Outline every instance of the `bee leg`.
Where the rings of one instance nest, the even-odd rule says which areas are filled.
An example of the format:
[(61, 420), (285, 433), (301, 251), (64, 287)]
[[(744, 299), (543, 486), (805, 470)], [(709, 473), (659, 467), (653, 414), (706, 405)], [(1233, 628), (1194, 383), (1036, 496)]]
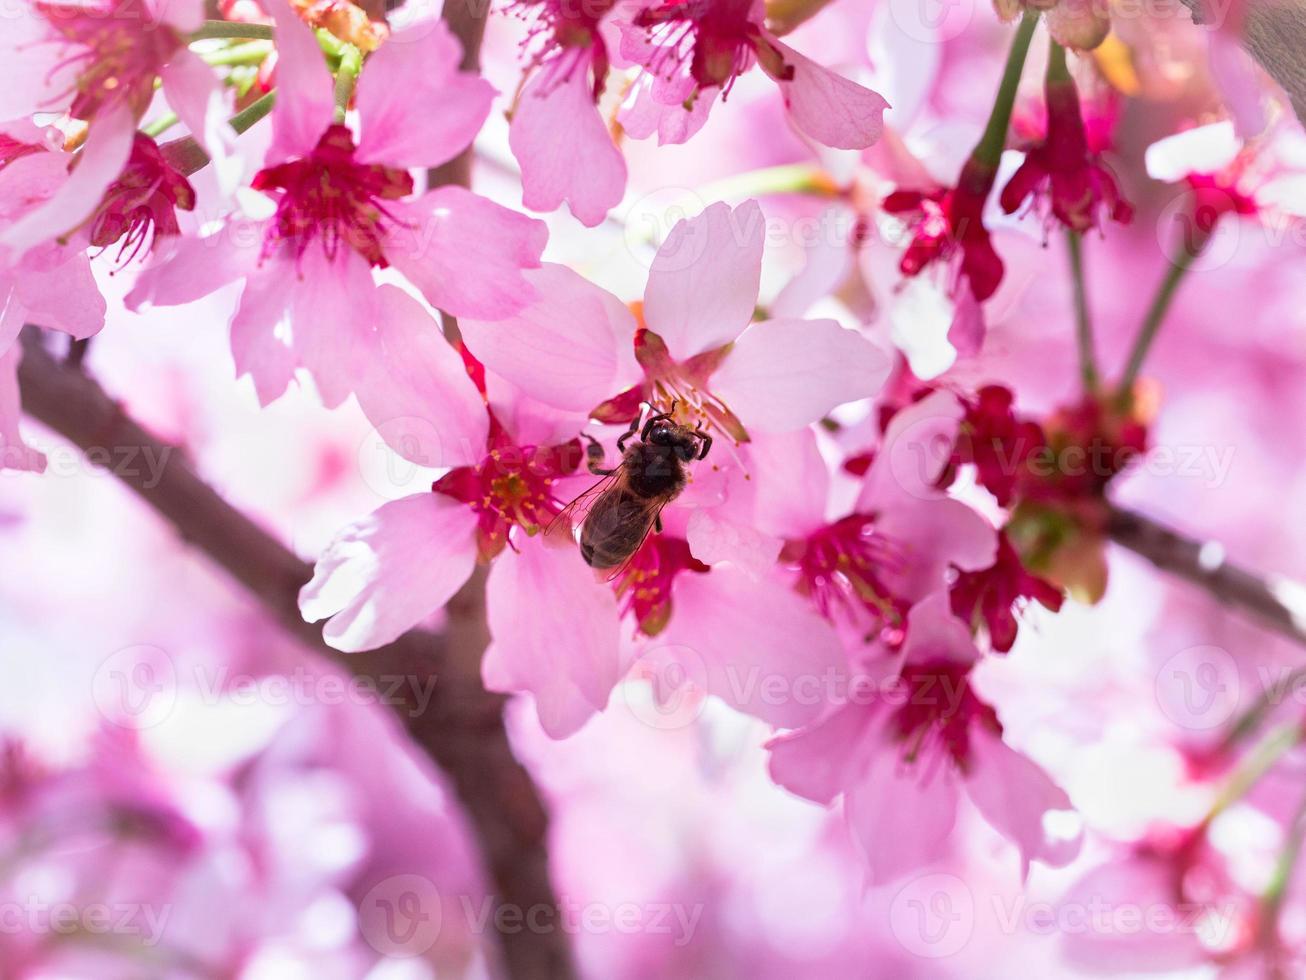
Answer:
[(663, 533), (663, 526), (660, 515), (655, 516), (655, 529), (656, 533)]
[(615, 470), (602, 468), (604, 453), (602, 445), (592, 436), (587, 434), (583, 436), (590, 442), (586, 449), (587, 463), (589, 471), (594, 475), (603, 476), (610, 476)]
[(701, 460), (705, 459), (713, 444), (713, 436), (699, 430), (696, 430), (701, 440), (701, 448), (697, 458)]
[(646, 422), (641, 433), (641, 441), (648, 441), (651, 432), (654, 425), (658, 422), (673, 419), (673, 412), (667, 412), (658, 414), (650, 417)]
[(620, 436), (617, 441), (617, 449), (624, 454), (626, 442), (636, 434), (639, 428), (640, 416), (636, 416), (632, 421), (627, 431)]

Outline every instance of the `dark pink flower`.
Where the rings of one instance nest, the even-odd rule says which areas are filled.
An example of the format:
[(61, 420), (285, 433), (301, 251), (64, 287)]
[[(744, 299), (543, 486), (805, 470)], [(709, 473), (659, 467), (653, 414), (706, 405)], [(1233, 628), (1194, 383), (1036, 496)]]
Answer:
[(771, 777), (799, 796), (826, 804), (843, 795), (845, 819), (868, 859), (871, 882), (882, 884), (941, 859), (957, 817), (962, 790), (990, 825), (1018, 848), (1024, 875), (1033, 859), (1058, 867), (1075, 858), (1080, 839), (1054, 837), (1043, 824), (1048, 812), (1071, 810), (1070, 800), (1035, 763), (1006, 745), (995, 710), (972, 690), (970, 672), (979, 657), (966, 627), (950, 613), (946, 596), (942, 592), (918, 604), (909, 615), (901, 675), (895, 682), (867, 682), (851, 694), (848, 702), (812, 725), (771, 741)]
[(881, 205), (886, 212), (902, 217), (912, 228), (913, 236), (900, 262), (900, 269), (905, 276), (916, 276), (935, 262), (950, 262), (958, 258), (956, 276), (949, 290), (956, 296), (963, 280), (976, 301), (982, 302), (992, 296), (1003, 278), (1003, 264), (992, 244), (990, 234), (983, 221), (984, 206), (994, 182), (995, 171), (970, 159), (964, 166), (955, 187), (929, 190), (897, 190), (887, 196)]
[(862, 149), (878, 141), (883, 129), (883, 114), (889, 105), (880, 95), (826, 69), (779, 41), (765, 26), (765, 12), (762, 0), (669, 0), (644, 8), (631, 23), (622, 24), (621, 55), (645, 69), (620, 117), (625, 129), (638, 139), (657, 133), (661, 143), (684, 142), (700, 128), (718, 93), (724, 101), (737, 78), (757, 64), (778, 85), (793, 125), (816, 142), (835, 148)]
[(420, 20), (397, 32), (368, 60), (357, 87), (358, 132), (334, 122), (333, 82), (315, 37), (283, 0), (269, 3), (277, 21), (279, 96), (273, 113), (272, 144), (253, 185), (276, 206), (272, 218), (233, 217), (209, 236), (184, 239), (171, 258), (144, 271), (128, 298), (129, 307), (187, 304), (235, 280), (245, 287), (231, 325), (231, 343), (239, 374), (251, 374), (261, 403), (267, 404), (284, 393), (297, 369), (308, 371), (325, 403), (333, 408), (364, 384), (390, 385), (367, 367), (377, 347), (389, 344), (385, 332), (407, 333), (407, 325), (387, 322), (386, 311), (410, 312), (401, 302), (380, 301), (374, 271), (393, 266), (436, 307), (453, 315), (498, 318), (517, 312), (536, 296), (521, 270), (538, 266), (547, 233), (543, 225), (453, 185), (415, 195), (410, 168), (435, 166), (454, 157), (471, 141), (487, 116), (494, 91), (481, 77), (459, 71), (460, 47), (441, 20)]
[(194, 189), (183, 173), (176, 169), (152, 138), (137, 132), (127, 166), (106, 191), (99, 208), (91, 219), (87, 231), (90, 244), (103, 250), (120, 243), (118, 258), (120, 263), (129, 262), (141, 253), (152, 251), (161, 238), (174, 238), (182, 233), (175, 212), (193, 210), (196, 202)]
[(158, 80), (168, 103), (198, 142), (212, 153), (220, 152), (230, 131), (225, 125), (228, 112), (221, 79), (185, 42), (185, 35), (199, 27), (204, 17), (202, 0), (147, 0), (101, 0), (72, 4), (23, 0), (24, 15), (8, 19), (6, 57), (0, 67), (0, 119), (27, 119), (38, 113), (64, 112), (91, 125), (84, 147), (70, 160), (71, 178), (40, 207), (0, 234), (0, 243), (19, 253), (77, 227), (96, 210), (105, 191), (132, 159), (135, 127), (153, 98)]
[(1025, 147), (1025, 160), (1000, 193), (1000, 204), (1007, 214), (1015, 213), (1026, 201), (1034, 201), (1034, 207), (1067, 228), (1081, 233), (1101, 225), (1103, 215), (1119, 223), (1128, 223), (1134, 211), (1121, 195), (1113, 174), (1090, 148), (1078, 92), (1074, 82), (1068, 78), (1059, 82), (1049, 81), (1045, 88), (1047, 115), (1046, 137)]
[(997, 559), (989, 568), (976, 571), (960, 571), (950, 590), (951, 609), (960, 619), (976, 626), (984, 623), (993, 650), (1004, 653), (1010, 651), (1016, 639), (1018, 628), (1016, 613), (1023, 604), (1033, 599), (1055, 613), (1060, 610), (1064, 597), (1062, 591), (1045, 580), (1032, 574), (1026, 568), (1005, 534), (999, 531)]

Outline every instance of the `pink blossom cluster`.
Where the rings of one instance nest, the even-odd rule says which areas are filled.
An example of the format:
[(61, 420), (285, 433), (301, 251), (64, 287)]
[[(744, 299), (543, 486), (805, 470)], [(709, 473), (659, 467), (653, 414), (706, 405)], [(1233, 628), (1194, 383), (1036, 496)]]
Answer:
[[(959, 26), (948, 19), (904, 25), (902, 6), (760, 0), (524, 0), (494, 6), (486, 49), (430, 12), (341, 1), (23, 0), (0, 42), (0, 470), (54, 471), (51, 451), (20, 431), (24, 345), (53, 350), (57, 331), (122, 373), (202, 350), (185, 370), (246, 399), (243, 439), (280, 431), (282, 413), (307, 412), (301, 447), (208, 457), (272, 524), (314, 529), (290, 543), (315, 563), (296, 595), (305, 621), (336, 651), (361, 659), (423, 627), (482, 585), (487, 646), (478, 667), (484, 689), (507, 696), (514, 746), (561, 814), (554, 875), (576, 895), (626, 889), (652, 896), (691, 939), (705, 906), (715, 940), (650, 940), (655, 908), (637, 910), (648, 929), (620, 953), (589, 937), (583, 946), (593, 976), (805, 975), (841, 961), (850, 976), (919, 952), (894, 924), (933, 873), (982, 890), (1061, 874), (1060, 910), (1145, 903), (1194, 908), (1207, 931), (1171, 929), (1164, 937), (1066, 927), (1055, 970), (1210, 968), (1224, 976), (1291, 976), (1303, 945), (1291, 883), (1302, 814), (1285, 807), (1273, 768), (1301, 743), (1300, 730), (1268, 762), (1243, 743), (1267, 712), (1253, 704), (1222, 740), (1185, 739), (1122, 717), (1138, 706), (1123, 669), (1090, 677), (1067, 663), (1101, 604), (1128, 618), (1115, 581), (1140, 577), (1107, 556), (1120, 500), (1155, 487), (1154, 450), (1174, 445), (1178, 403), (1215, 426), (1193, 377), (1237, 372), (1240, 387), (1302, 405), (1299, 287), (1271, 246), (1306, 213), (1306, 144), (1291, 101), (1243, 49), (1243, 5), (1221, 11), (1220, 29), (1196, 40), (1159, 14), (1108, 16), (1105, 3), (1000, 0)], [(119, 955), (4, 926), (25, 889), (74, 906), (157, 908), (186, 919), (169, 933), (162, 975), (278, 976), (279, 965), (382, 977), (376, 964), (396, 951), (377, 937), (374, 882), (411, 871), (421, 838), (448, 840), (440, 860), (421, 859), (443, 916), (464, 917), (419, 952), (432, 969), (486, 976), (488, 953), (466, 908), (488, 891), (440, 774), (425, 773), (367, 708), (271, 712), (246, 742), (228, 742), (211, 697), (180, 725), (186, 745), (222, 748), (196, 772), (164, 742), (114, 716), (81, 732), (63, 758), (20, 724), (0, 726), (0, 948), (15, 976), (118, 975)], [(777, 855), (753, 872), (773, 895), (789, 877), (858, 911), (809, 960), (763, 962), (739, 937), (784, 918), (732, 905), (753, 801), (777, 822), (751, 831)], [(1086, 773), (1111, 757), (1067, 761), (1084, 742), (1146, 744), (1186, 799), (1158, 816), (1112, 821)], [(233, 439), (221, 415), (189, 392), (185, 371), (127, 399), (174, 408), (178, 442)], [(421, 476), (400, 493), (343, 490), (343, 430)], [(579, 856), (604, 826), (663, 808), (675, 845), (651, 832), (627, 868)], [(1256, 342), (1230, 335), (1215, 278), (1227, 264), (1278, 313)], [(1273, 874), (1252, 883), (1230, 853), (1226, 810), (1274, 827)], [(1257, 442), (1267, 426), (1235, 399), (1250, 455), (1272, 476), (1302, 486), (1273, 446)], [(1134, 343), (1120, 325), (1148, 260), (1163, 280)], [(1181, 285), (1192, 286), (1156, 377), (1143, 363)], [(249, 654), (265, 624), (216, 629), (239, 634), (204, 670)], [(660, 793), (614, 787), (622, 764), (664, 781)], [(1184, 598), (1152, 586), (1155, 605), (1184, 622)], [(711, 777), (721, 733), (742, 741)], [(675, 190), (647, 237), (636, 221)]]

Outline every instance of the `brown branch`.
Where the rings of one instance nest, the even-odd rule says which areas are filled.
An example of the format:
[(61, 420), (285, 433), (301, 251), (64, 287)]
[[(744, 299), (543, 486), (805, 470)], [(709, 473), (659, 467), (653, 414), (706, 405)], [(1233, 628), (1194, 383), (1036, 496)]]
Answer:
[(1112, 540), (1146, 559), (1157, 567), (1199, 587), (1227, 606), (1252, 616), (1269, 629), (1302, 645), (1306, 642), (1306, 587), (1274, 576), (1262, 576), (1226, 561), (1222, 547), (1216, 543), (1189, 538), (1144, 516), (1113, 506), (1108, 523), (1108, 534)]
[[(1289, 95), (1298, 118), (1306, 123), (1306, 53), (1306, 0), (1254, 0), (1246, 4), (1245, 21), (1242, 26), (1243, 44), (1252, 55)], [(1194, 13), (1194, 20), (1201, 24), (1202, 3), (1198, 0), (1182, 0)], [(1218, 11), (1231, 9), (1227, 3), (1212, 6)], [(1214, 29), (1221, 25), (1209, 24), (1207, 29)]]
[[(324, 645), (319, 628), (302, 621), (296, 601), (312, 569), (205, 483), (182, 451), (162, 443), (129, 417), (98, 383), (74, 366), (58, 362), (42, 346), (39, 330), (25, 329), (19, 379), (24, 412), (79, 447), (91, 461), (108, 460), (112, 473), (174, 527), (185, 541), (204, 553), (246, 588), (278, 623), (305, 646), (357, 676), (372, 679), (439, 676), (427, 705), (420, 702), (421, 684), (402, 685), (410, 700), (394, 707), (416, 744), (452, 781), (478, 838), (496, 903), (511, 909), (558, 908), (549, 880), (546, 845), (547, 815), (529, 776), (513, 756), (502, 723), (503, 699), (482, 689), (478, 666), (485, 643), (481, 583), (477, 580), (449, 606), (450, 632), (443, 637), (416, 630), (372, 653), (345, 655)], [(570, 953), (562, 929), (542, 933), (508, 929), (498, 936), (507, 975), (531, 980), (571, 976)], [(159, 468), (112, 466), (128, 454), (159, 462)]]

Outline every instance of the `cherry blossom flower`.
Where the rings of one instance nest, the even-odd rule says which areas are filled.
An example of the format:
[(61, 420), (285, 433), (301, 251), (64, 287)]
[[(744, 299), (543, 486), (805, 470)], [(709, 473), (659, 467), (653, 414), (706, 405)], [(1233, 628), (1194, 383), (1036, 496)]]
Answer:
[(127, 299), (130, 307), (186, 304), (232, 281), (244, 281), (244, 290), (230, 329), (238, 374), (251, 374), (260, 402), (266, 405), (284, 392), (298, 367), (309, 371), (327, 407), (339, 405), (362, 381), (360, 366), (387, 326), (376, 298), (374, 270), (392, 266), (407, 277), (434, 306), (456, 316), (502, 317), (517, 312), (535, 296), (520, 270), (537, 266), (547, 233), (543, 225), (453, 185), (416, 195), (409, 168), (434, 166), (453, 157), (468, 144), (486, 117), (494, 91), (483, 79), (457, 71), (459, 46), (442, 22), (416, 22), (396, 34), (367, 62), (357, 87), (359, 133), (333, 120), (333, 83), (315, 38), (282, 1), (271, 5), (278, 24), (280, 95), (274, 110), (272, 147), (253, 184), (276, 210), (270, 218), (233, 217), (211, 235), (183, 240), (173, 257), (146, 270)]
[(516, 7), (533, 20), (527, 44), (531, 51), (527, 74), (511, 113), (510, 147), (521, 167), (524, 206), (536, 211), (552, 211), (567, 201), (574, 215), (587, 226), (597, 226), (622, 197), (626, 182), (626, 164), (598, 108), (609, 69), (609, 16), (616, 6), (616, 0), (522, 0)]
[(637, 139), (657, 133), (660, 143), (683, 143), (702, 126), (718, 94), (724, 102), (737, 78), (757, 64), (779, 87), (790, 118), (799, 131), (819, 143), (833, 148), (862, 149), (879, 140), (883, 127), (883, 112), (890, 106), (880, 95), (826, 69), (779, 41), (764, 25), (765, 11), (762, 0), (667, 0), (648, 6), (622, 26), (621, 55), (644, 69), (619, 117), (626, 131)]
[(1114, 175), (1099, 159), (1099, 149), (1090, 145), (1077, 87), (1065, 67), (1064, 49), (1059, 49), (1052, 56), (1060, 61), (1060, 72), (1049, 71), (1045, 85), (1046, 115), (1046, 134), (1042, 139), (1025, 146), (1025, 160), (1001, 191), (1000, 202), (1005, 213), (1014, 213), (1029, 199), (1045, 214), (1045, 222), (1055, 220), (1068, 229), (1081, 233), (1093, 228), (1100, 228), (1103, 215), (1119, 223), (1127, 223), (1132, 216), (1132, 208), (1120, 193)]
[[(38, 246), (9, 264), (0, 263), (0, 469), (43, 471), (45, 457), (23, 444), (18, 432), (19, 401), (15, 375), (21, 355), (17, 343), (18, 332), (28, 323), (61, 331), (81, 340), (98, 332), (104, 324), (106, 304), (93, 278), (82, 238), (63, 244), (51, 242)], [(0, 232), (43, 206), (70, 181), (62, 153), (48, 149), (48, 133), (28, 122), (0, 126), (0, 145), (6, 148), (0, 167)]]
[(893, 685), (873, 684), (852, 693), (848, 702), (812, 726), (779, 737), (770, 743), (772, 777), (795, 794), (827, 805), (842, 794), (847, 825), (865, 853), (871, 881), (881, 885), (944, 857), (963, 789), (985, 820), (1019, 850), (1023, 876), (1035, 860), (1057, 867), (1070, 862), (1078, 851), (1079, 837), (1054, 838), (1043, 825), (1048, 813), (1071, 810), (1070, 800), (1035, 763), (1006, 745), (998, 715), (973, 689), (969, 673), (980, 657), (965, 626), (952, 616), (944, 593), (919, 602), (909, 615), (901, 678)]
[(404, 367), (382, 364), (377, 369), (391, 383), (365, 386), (359, 396), (364, 409), (383, 432), (396, 433), (385, 424), (393, 419), (427, 419), (439, 434), (438, 445), (415, 444), (396, 435), (393, 442), (426, 463), (453, 467), (431, 490), (386, 503), (370, 516), (342, 530), (319, 559), (312, 579), (300, 593), (300, 607), (307, 621), (329, 618), (323, 634), (330, 645), (350, 653), (382, 646), (436, 611), (464, 584), (477, 562), (497, 556), (486, 586), (489, 623), (495, 641), (484, 661), (485, 681), (497, 690), (531, 690), (545, 729), (559, 737), (573, 731), (604, 705), (619, 676), (617, 598), (607, 584), (596, 582), (576, 549), (545, 545), (537, 535), (592, 478), (567, 480), (584, 457), (575, 433), (581, 418), (538, 405), (495, 377), (486, 377), (489, 405), (466, 372), (462, 359), (430, 325), (420, 304), (393, 286), (385, 286), (377, 293), (387, 318), (398, 326), (387, 349)]
[(675, 402), (677, 419), (743, 442), (751, 431), (789, 432), (816, 421), (836, 405), (874, 395), (888, 374), (888, 358), (861, 335), (829, 320), (778, 319), (753, 323), (760, 277), (765, 229), (760, 207), (752, 200), (734, 209), (718, 202), (693, 219), (678, 221), (652, 263), (641, 309), (643, 325), (617, 298), (560, 266), (526, 274), (542, 298), (517, 316), (489, 322), (473, 317), (462, 323), (465, 342), (481, 362), (534, 398), (560, 409), (585, 412), (604, 422), (628, 422), (637, 415), (641, 401), (666, 412)]
[(1259, 141), (1248, 142), (1238, 136), (1233, 122), (1227, 120), (1193, 128), (1162, 139), (1148, 147), (1145, 158), (1148, 174), (1158, 180), (1183, 184), (1188, 194), (1180, 215), (1183, 247), (1194, 256), (1203, 249), (1225, 215), (1256, 217), (1265, 222), (1283, 219), (1294, 221), (1306, 216), (1306, 190), (1303, 186), (1301, 157), (1302, 137), (1293, 127), (1280, 126)]
[(915, 277), (935, 262), (957, 262), (948, 291), (955, 297), (964, 297), (980, 303), (991, 297), (1002, 280), (1004, 269), (1002, 261), (993, 246), (990, 233), (983, 220), (983, 209), (996, 177), (995, 169), (971, 159), (963, 167), (955, 186), (918, 190), (897, 189), (885, 197), (882, 206), (887, 213), (902, 216), (912, 229), (913, 236), (899, 264), (904, 276)]
[(997, 556), (992, 566), (976, 571), (960, 570), (949, 592), (952, 611), (961, 619), (977, 627), (982, 623), (986, 630), (992, 650), (1007, 653), (1014, 645), (1018, 631), (1017, 609), (1028, 600), (1035, 600), (1052, 612), (1060, 611), (1064, 598), (1061, 590), (1027, 570), (1005, 534), (999, 531)]
[(714, 512), (718, 524), (752, 527), (783, 542), (778, 557), (794, 588), (839, 629), (849, 650), (865, 651), (869, 643), (882, 641), (895, 648), (902, 643), (908, 611), (924, 598), (946, 588), (955, 569), (976, 572), (993, 564), (996, 544), (995, 531), (986, 518), (961, 501), (947, 496), (938, 486), (963, 407), (949, 392), (938, 392), (894, 414), (852, 500), (830, 516), (828, 506), (834, 497), (831, 479), (810, 431), (764, 442), (750, 455), (764, 472), (801, 474), (801, 494), (796, 500), (789, 484), (759, 483), (750, 499), (734, 500)]
[(152, 0), (139, 4), (124, 0), (69, 4), (22, 0), (22, 15), (8, 20), (7, 53), (0, 71), (0, 119), (28, 118), (38, 113), (64, 113), (91, 126), (66, 183), (46, 202), (0, 233), (0, 245), (21, 252), (81, 224), (99, 204), (104, 192), (132, 158), (135, 128), (154, 96), (156, 79), (161, 79), (165, 98), (199, 143), (212, 153), (222, 151), (228, 136), (226, 100), (219, 77), (186, 44), (186, 36), (203, 22), (202, 0)]
[(120, 175), (107, 189), (98, 209), (91, 217), (87, 234), (90, 246), (106, 250), (118, 243), (117, 262), (125, 265), (143, 252), (152, 252), (164, 241), (177, 238), (181, 233), (176, 211), (193, 211), (196, 201), (195, 191), (186, 176), (170, 162), (166, 153), (148, 136), (137, 132), (129, 161)]

